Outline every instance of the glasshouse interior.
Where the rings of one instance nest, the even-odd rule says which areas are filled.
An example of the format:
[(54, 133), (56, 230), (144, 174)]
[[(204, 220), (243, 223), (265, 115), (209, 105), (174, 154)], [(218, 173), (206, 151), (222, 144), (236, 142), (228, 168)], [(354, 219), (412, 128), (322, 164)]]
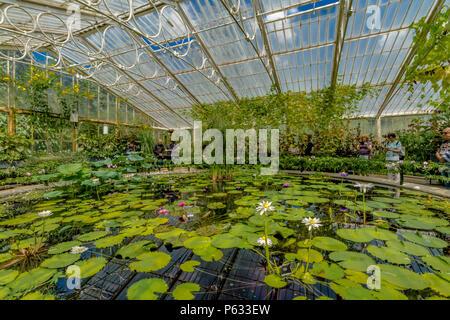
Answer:
[(450, 296), (450, 92), (450, 0), (0, 0), (0, 300), (448, 300)]

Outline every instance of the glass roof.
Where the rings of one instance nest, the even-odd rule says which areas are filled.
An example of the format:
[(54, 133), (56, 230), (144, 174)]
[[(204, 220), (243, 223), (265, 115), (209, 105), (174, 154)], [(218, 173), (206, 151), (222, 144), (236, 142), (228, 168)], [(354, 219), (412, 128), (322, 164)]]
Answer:
[(429, 84), (423, 86), (424, 91), (410, 93), (400, 87), (405, 65), (410, 59), (414, 32), (409, 26), (423, 17), (433, 18), (433, 13), (449, 4), (450, 0), (190, 0), (183, 1), (105, 0), (25, 0), (1, 0), (0, 5), (0, 48), (17, 48), (20, 53), (14, 59), (32, 58), (33, 63), (40, 64), (50, 59), (38, 59), (45, 54), (53, 58), (55, 68), (74, 68), (83, 77), (97, 81), (168, 128), (190, 127), (193, 121), (184, 113), (194, 104), (263, 96), (275, 85), (280, 91), (307, 92), (323, 88), (338, 81), (359, 87), (366, 83), (379, 89), (375, 97), (367, 97), (349, 117), (371, 117), (434, 112), (432, 107), (426, 104), (428, 98), (437, 96)]

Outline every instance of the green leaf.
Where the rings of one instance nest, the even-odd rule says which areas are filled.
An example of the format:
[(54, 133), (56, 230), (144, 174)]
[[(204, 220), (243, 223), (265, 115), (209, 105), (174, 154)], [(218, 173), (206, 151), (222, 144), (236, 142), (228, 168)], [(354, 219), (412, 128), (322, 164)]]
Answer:
[(272, 274), (265, 276), (264, 282), (268, 285), (275, 288), (282, 288), (286, 286), (287, 284), (287, 282), (283, 281), (283, 278), (275, 274)]
[(165, 281), (161, 279), (157, 278), (152, 278), (148, 279), (145, 279), (138, 281), (131, 286), (130, 287), (127, 292), (127, 298), (130, 300), (157, 300), (158, 296), (154, 293), (165, 293), (169, 289)]
[(329, 264), (325, 261), (322, 261), (322, 262), (314, 264), (312, 269), (310, 271), (311, 274), (319, 277), (331, 280), (336, 280), (344, 277), (345, 276), (344, 272), (345, 271), (338, 266), (339, 265), (333, 263)]
[(195, 297), (192, 293), (192, 292), (200, 290), (200, 286), (198, 284), (192, 283), (184, 283), (179, 285), (178, 285), (176, 289), (173, 292), (173, 297), (177, 300), (191, 300), (195, 298)]
[(443, 274), (439, 274), (425, 273), (426, 274), (422, 274), (422, 277), (428, 281), (429, 285), (430, 288), (439, 293), (447, 297), (450, 297), (450, 277)]
[(0, 270), (0, 286), (6, 285), (16, 279), (16, 278), (19, 274), (19, 272), (15, 270)]
[(30, 271), (22, 273), (12, 282), (7, 285), (16, 292), (24, 291), (32, 289), (48, 281), (58, 271), (54, 269), (37, 268)]
[(65, 267), (72, 264), (78, 260), (82, 257), (78, 254), (66, 253), (63, 254), (55, 255), (47, 259), (42, 262), (41, 267), (49, 268), (51, 269), (55, 269)]
[(403, 238), (410, 241), (427, 247), (438, 248), (445, 248), (448, 246), (447, 242), (438, 238), (431, 236), (419, 234), (419, 233), (406, 232), (401, 234)]
[(80, 246), (82, 243), (79, 241), (70, 241), (66, 242), (63, 242), (53, 246), (49, 248), (48, 253), (53, 255), (54, 254), (59, 254), (70, 250), (74, 247), (76, 246)]
[(145, 240), (141, 240), (143, 241), (137, 241), (129, 244), (120, 248), (116, 253), (116, 257), (120, 257), (119, 256), (123, 259), (128, 258), (128, 259), (132, 259), (143, 253), (148, 251), (149, 245), (153, 242)]
[(137, 256), (138, 261), (134, 262), (130, 264), (130, 269), (139, 272), (146, 272), (155, 271), (165, 267), (169, 263), (171, 259), (170, 255), (163, 252), (147, 252)]
[(216, 235), (212, 238), (211, 245), (217, 248), (224, 249), (243, 246), (244, 242), (241, 238), (234, 236), (230, 234), (219, 234), (221, 235)]
[(439, 271), (445, 274), (450, 274), (450, 257), (444, 256), (424, 256), (426, 257), (422, 257), (422, 259), (425, 263), (429, 265), (434, 269)]
[(189, 249), (197, 249), (209, 247), (211, 242), (211, 238), (202, 236), (196, 236), (198, 237), (193, 237), (188, 239), (184, 241), (184, 246)]
[(418, 256), (427, 256), (431, 253), (424, 247), (407, 241), (395, 240), (388, 240), (390, 241), (386, 241), (386, 245), (394, 249), (411, 255)]
[[(299, 260), (312, 263), (318, 263), (322, 261), (323, 259), (323, 257), (321, 253), (313, 249), (309, 249), (309, 255), (308, 254), (308, 249), (298, 249), (297, 253), (296, 255)], [(309, 260), (308, 257), (308, 255), (309, 256)]]
[(111, 236), (100, 239), (94, 242), (94, 245), (98, 248), (104, 248), (111, 247), (118, 244), (122, 243), (125, 237), (125, 235), (119, 234), (120, 235)]
[(95, 240), (103, 237), (107, 235), (108, 233), (105, 231), (94, 231), (92, 232), (80, 235), (78, 238), (79, 242), (80, 241), (86, 242)]
[(399, 264), (410, 264), (411, 262), (410, 258), (405, 254), (391, 247), (381, 247), (370, 245), (367, 247), (367, 251), (374, 256), (378, 258), (392, 263)]
[[(94, 257), (87, 260), (80, 261), (74, 264), (80, 268), (80, 276), (82, 279), (91, 277), (92, 276), (96, 274), (100, 271), (106, 266), (107, 262), (106, 258), (100, 257)], [(66, 271), (67, 276), (71, 276), (71, 275), (67, 273), (68, 269)]]
[(338, 240), (328, 237), (316, 237), (312, 239), (312, 244), (313, 246), (323, 250), (330, 251), (344, 251), (347, 249), (347, 245), (344, 243)]
[(354, 242), (369, 242), (371, 241), (375, 238), (367, 232), (369, 228), (359, 228), (357, 229), (339, 229), (336, 231), (337, 235), (344, 239)]
[(182, 270), (186, 272), (193, 272), (195, 270), (194, 266), (197, 266), (201, 264), (200, 262), (195, 260), (191, 260), (191, 261), (184, 262), (184, 263), (180, 265), (181, 270)]
[(344, 268), (363, 272), (367, 271), (368, 266), (376, 264), (373, 259), (367, 255), (360, 252), (342, 251), (336, 251), (329, 254), (329, 258), (334, 261), (338, 262), (338, 264)]
[(214, 261), (218, 261), (223, 257), (223, 253), (222, 251), (215, 248), (215, 247), (210, 246), (206, 248), (195, 249), (193, 250), (194, 254), (198, 255), (203, 260), (209, 262)]
[(381, 282), (386, 281), (393, 285), (403, 289), (407, 289), (422, 290), (429, 286), (429, 282), (424, 278), (420, 275), (416, 273), (401, 267), (385, 264), (377, 265), (380, 269), (381, 273)]

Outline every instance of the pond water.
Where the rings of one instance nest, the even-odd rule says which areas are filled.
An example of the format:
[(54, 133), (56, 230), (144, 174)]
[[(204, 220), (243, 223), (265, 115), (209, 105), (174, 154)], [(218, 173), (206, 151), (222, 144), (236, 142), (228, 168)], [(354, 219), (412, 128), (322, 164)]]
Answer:
[[(0, 221), (0, 299), (157, 299), (417, 299), (447, 299), (450, 295), (450, 259), (448, 255), (449, 201), (414, 191), (389, 189), (379, 186), (359, 186), (343, 181), (333, 181), (321, 176), (308, 177), (281, 175), (264, 177), (242, 172), (234, 174), (233, 181), (212, 184), (207, 174), (151, 177), (139, 183), (117, 184), (114, 193), (102, 196), (100, 200), (89, 198), (68, 198), (5, 204)], [(255, 210), (262, 201), (269, 201), (274, 210), (262, 215)], [(316, 227), (309, 230), (304, 218), (318, 218)]]

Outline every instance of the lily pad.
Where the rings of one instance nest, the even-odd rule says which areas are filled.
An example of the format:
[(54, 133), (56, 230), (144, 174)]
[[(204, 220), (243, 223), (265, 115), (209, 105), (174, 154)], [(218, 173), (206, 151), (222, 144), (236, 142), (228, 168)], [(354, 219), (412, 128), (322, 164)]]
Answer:
[(223, 251), (219, 250), (212, 246), (210, 246), (206, 248), (194, 249), (193, 251), (196, 255), (200, 256), (202, 260), (209, 262), (214, 261), (219, 261), (223, 256)]
[(447, 242), (438, 238), (432, 236), (424, 235), (423, 235), (419, 233), (406, 232), (401, 234), (403, 238), (410, 241), (427, 247), (438, 248), (445, 248), (448, 246)]
[(169, 263), (171, 259), (170, 255), (163, 252), (147, 252), (137, 256), (138, 261), (134, 262), (130, 264), (130, 269), (139, 272), (146, 272), (155, 271), (163, 268)]
[(196, 269), (194, 267), (199, 265), (202, 264), (198, 261), (194, 260), (189, 260), (191, 261), (184, 262), (184, 263), (180, 265), (180, 269), (186, 272), (192, 272)]
[(311, 274), (319, 277), (331, 280), (336, 280), (344, 277), (345, 275), (344, 270), (341, 268), (336, 264), (332, 263), (330, 264), (325, 261), (322, 261), (322, 262), (314, 264), (312, 269), (310, 271)]
[(268, 285), (275, 288), (282, 288), (286, 286), (287, 284), (287, 282), (283, 281), (283, 278), (275, 274), (272, 274), (265, 276), (264, 282)]
[(86, 242), (95, 240), (103, 237), (107, 235), (108, 233), (105, 231), (94, 231), (92, 232), (80, 235), (78, 238), (79, 242), (80, 241)]
[[(84, 279), (84, 278), (88, 278), (96, 274), (100, 271), (106, 266), (107, 262), (106, 258), (100, 257), (94, 257), (87, 260), (79, 261), (74, 264), (80, 268), (80, 277)], [(66, 272), (67, 276), (71, 276), (71, 274), (67, 274), (68, 269)]]
[(316, 237), (312, 239), (312, 244), (313, 246), (323, 250), (330, 251), (344, 251), (347, 249), (347, 245), (344, 243), (338, 240), (328, 237)]
[(406, 265), (411, 263), (409, 256), (391, 247), (382, 247), (370, 245), (367, 247), (367, 251), (374, 256), (378, 258), (392, 263), (399, 264), (404, 264)]
[(177, 300), (191, 300), (195, 298), (195, 296), (191, 293), (193, 292), (200, 291), (200, 287), (198, 284), (192, 283), (183, 283), (179, 285), (178, 285), (174, 291), (173, 292), (173, 297)]
[(427, 256), (430, 254), (428, 250), (424, 247), (407, 241), (395, 240), (390, 240), (386, 242), (387, 246), (399, 251), (412, 255), (417, 256)]
[(189, 249), (197, 249), (209, 247), (211, 242), (211, 238), (204, 236), (196, 236), (198, 237), (193, 237), (188, 239), (184, 241), (184, 246)]
[(218, 234), (220, 235), (216, 235), (212, 238), (211, 245), (217, 248), (224, 249), (243, 246), (244, 242), (241, 238), (234, 236), (230, 234)]
[(330, 253), (329, 258), (334, 261), (338, 262), (338, 264), (344, 268), (363, 272), (367, 271), (368, 266), (376, 264), (373, 259), (367, 255), (360, 252), (344, 251), (337, 251)]
[(11, 282), (16, 279), (16, 278), (19, 274), (19, 272), (15, 270), (0, 270), (0, 286), (3, 286)]
[(369, 242), (371, 241), (375, 238), (367, 232), (369, 228), (359, 228), (357, 229), (339, 229), (336, 231), (337, 235), (344, 239), (354, 242)]
[(405, 289), (423, 290), (429, 285), (428, 281), (420, 275), (414, 272), (404, 268), (397, 266), (386, 264), (382, 264), (380, 265), (376, 265), (380, 268), (382, 281), (386, 281), (395, 286)]
[(82, 257), (78, 254), (66, 253), (63, 254), (55, 255), (47, 259), (42, 262), (41, 267), (49, 268), (51, 269), (55, 269), (65, 267), (72, 264), (78, 260)]
[(30, 271), (22, 273), (18, 276), (15, 280), (7, 285), (15, 291), (15, 292), (19, 292), (29, 290), (35, 288), (51, 279), (53, 275), (57, 272), (56, 269), (37, 268)]
[(439, 271), (445, 274), (450, 274), (450, 257), (444, 256), (424, 256), (426, 257), (422, 257), (422, 259), (426, 264), (430, 266), (434, 269)]
[(72, 247), (79, 246), (83, 243), (79, 241), (69, 241), (67, 242), (63, 242), (49, 248), (48, 253), (51, 254), (59, 254), (68, 251), (72, 249)]
[(143, 241), (139, 241), (133, 242), (127, 245), (120, 248), (116, 253), (116, 257), (118, 257), (132, 259), (143, 253), (147, 252), (150, 247), (149, 245), (153, 243), (152, 242), (147, 240), (141, 240)]
[(168, 286), (164, 280), (157, 278), (152, 278), (148, 279), (145, 279), (138, 281), (131, 286), (130, 287), (127, 292), (127, 298), (130, 300), (157, 300), (158, 296), (154, 293), (165, 293), (169, 289)]

